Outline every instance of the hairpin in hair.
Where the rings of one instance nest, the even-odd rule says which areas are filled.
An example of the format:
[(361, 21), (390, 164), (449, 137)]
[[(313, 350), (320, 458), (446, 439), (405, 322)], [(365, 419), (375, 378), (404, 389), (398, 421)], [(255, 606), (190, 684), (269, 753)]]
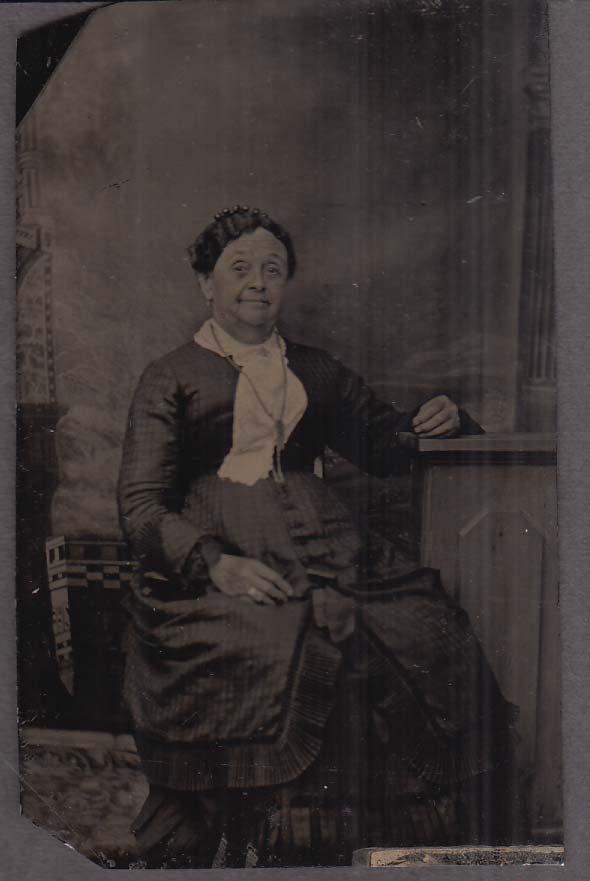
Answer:
[(237, 214), (244, 214), (250, 212), (254, 216), (260, 216), (265, 218), (269, 215), (262, 213), (259, 208), (255, 208), (250, 211), (250, 207), (246, 205), (235, 204), (231, 209), (226, 207), (222, 211), (218, 212), (214, 215), (214, 221), (220, 221), (224, 217), (228, 217)]

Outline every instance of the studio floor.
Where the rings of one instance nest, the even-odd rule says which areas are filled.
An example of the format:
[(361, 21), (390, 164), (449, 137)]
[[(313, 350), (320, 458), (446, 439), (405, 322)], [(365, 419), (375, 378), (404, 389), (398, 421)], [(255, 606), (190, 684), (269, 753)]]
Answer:
[(95, 862), (110, 868), (127, 868), (139, 863), (130, 826), (147, 795), (148, 785), (141, 771), (133, 739), (126, 735), (114, 736), (103, 732), (67, 731), (28, 728), (21, 731), (21, 801), (23, 814), (32, 821)]

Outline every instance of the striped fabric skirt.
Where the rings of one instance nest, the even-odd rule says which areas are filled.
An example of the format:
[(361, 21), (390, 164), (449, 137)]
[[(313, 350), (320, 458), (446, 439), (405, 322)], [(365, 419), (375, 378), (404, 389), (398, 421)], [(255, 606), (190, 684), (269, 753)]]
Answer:
[[(282, 606), (258, 606), (237, 601), (204, 582), (191, 591), (170, 581), (140, 579), (126, 602), (132, 620), (124, 691), (134, 721), (137, 744), (153, 792), (136, 823), (136, 835), (146, 854), (181, 840), (186, 851), (188, 828), (211, 829), (206, 860), (223, 860), (218, 841), (226, 841), (226, 864), (248, 858), (260, 864), (347, 864), (353, 848), (372, 844), (453, 843), (481, 832), (467, 832), (458, 807), (476, 796), (456, 795), (485, 788), (490, 800), (490, 775), (506, 774), (512, 752), (514, 708), (504, 701), (465, 615), (445, 594), (435, 571), (401, 564), (388, 541), (373, 542), (368, 556), (344, 504), (326, 483), (309, 474), (288, 474), (284, 485), (267, 479), (247, 488), (210, 475), (200, 480), (188, 495), (184, 515), (221, 540), (227, 552), (259, 559), (280, 573), (294, 588), (295, 598)], [(330, 576), (318, 584), (313, 572)], [(193, 816), (187, 827), (181, 816)]]

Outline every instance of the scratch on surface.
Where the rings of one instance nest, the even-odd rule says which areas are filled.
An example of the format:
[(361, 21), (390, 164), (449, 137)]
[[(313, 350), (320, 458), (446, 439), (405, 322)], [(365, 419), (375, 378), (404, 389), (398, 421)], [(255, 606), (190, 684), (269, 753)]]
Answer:
[(466, 85), (460, 92), (460, 94), (462, 94), (479, 78), (478, 75), (474, 75), (469, 81)]
[(130, 178), (129, 178), (118, 181), (108, 184), (103, 187), (102, 188), (103, 191), (108, 189), (111, 188), (120, 188), (122, 185), (130, 180)]
[[(22, 773), (11, 765), (3, 756), (2, 758), (3, 762), (9, 770), (11, 770), (19, 780), (22, 786), (28, 788), (37, 798), (59, 821), (61, 826), (67, 828), (75, 835), (76, 833), (72, 826), (62, 816), (54, 807), (50, 802), (49, 802), (27, 781)], [(39, 827), (43, 828), (71, 849), (78, 852), (73, 846), (67, 842), (60, 839), (58, 835), (45, 827)], [(100, 860), (100, 854), (96, 852), (92, 847), (88, 849)], [(21, 804), (21, 813), (22, 811), (22, 802)]]

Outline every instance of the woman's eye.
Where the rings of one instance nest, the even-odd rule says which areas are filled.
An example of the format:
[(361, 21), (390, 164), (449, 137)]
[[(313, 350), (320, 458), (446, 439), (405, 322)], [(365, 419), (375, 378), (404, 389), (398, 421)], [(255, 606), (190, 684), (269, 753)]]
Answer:
[(237, 264), (233, 266), (234, 270), (238, 272), (242, 272), (247, 271), (248, 267), (244, 264)]
[(280, 270), (278, 267), (274, 266), (268, 266), (266, 269), (267, 273), (273, 275), (273, 276), (280, 275)]

